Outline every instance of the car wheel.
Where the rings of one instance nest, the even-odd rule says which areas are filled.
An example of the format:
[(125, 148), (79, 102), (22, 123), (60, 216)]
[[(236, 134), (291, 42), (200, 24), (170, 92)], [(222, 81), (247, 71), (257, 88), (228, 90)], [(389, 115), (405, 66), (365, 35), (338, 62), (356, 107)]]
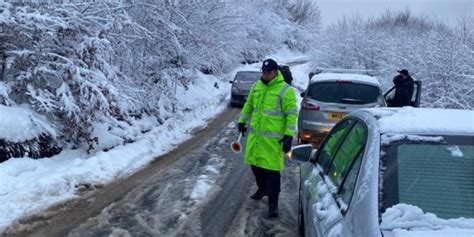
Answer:
[[(302, 187), (300, 187), (298, 203), (298, 229), (300, 236), (305, 236), (304, 216), (302, 207), (301, 194), (301, 188)], [(301, 186), (301, 184), (299, 185)]]
[(237, 103), (232, 102), (230, 103), (230, 107), (236, 108), (234, 107), (239, 107), (239, 104)]

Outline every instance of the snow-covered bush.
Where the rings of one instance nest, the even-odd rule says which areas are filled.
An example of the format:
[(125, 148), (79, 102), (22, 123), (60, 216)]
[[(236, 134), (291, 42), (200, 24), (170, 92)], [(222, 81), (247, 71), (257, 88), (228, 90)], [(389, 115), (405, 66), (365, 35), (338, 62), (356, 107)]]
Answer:
[(65, 138), (76, 142), (78, 138), (88, 138), (91, 124), (99, 114), (106, 114), (113, 117), (122, 118), (133, 104), (128, 99), (126, 93), (122, 93), (119, 82), (125, 79), (109, 62), (112, 50), (111, 44), (104, 36), (105, 27), (99, 22), (108, 20), (84, 15), (80, 18), (76, 16), (77, 12), (60, 9), (34, 9), (26, 7), (14, 7), (10, 5), (2, 5), (0, 19), (3, 32), (0, 36), (5, 57), (5, 68), (1, 79), (11, 90), (8, 98), (18, 104), (29, 103), (36, 111), (46, 114), (61, 123)]
[(59, 150), (55, 139), (57, 136), (56, 128), (52, 127), (45, 117), (28, 109), (21, 106), (17, 107), (11, 107), (3, 105), (0, 105), (0, 162), (12, 157), (20, 157), (27, 156), (34, 158), (55, 155)]
[[(231, 71), (237, 63), (262, 60), (263, 56), (287, 47), (303, 50), (308, 47), (319, 25), (319, 10), (310, 0), (282, 0), (274, 3), (246, 1), (159, 1), (145, 0), (132, 2), (124, 0), (58, 4), (52, 3), (0, 3), (0, 104), (13, 107), (26, 104), (36, 111), (44, 115), (58, 127), (60, 140), (67, 144), (77, 145), (94, 143), (98, 131), (111, 130), (117, 127), (126, 127), (123, 123), (131, 125), (136, 117), (147, 115), (155, 116), (158, 124), (170, 117), (173, 113), (189, 109), (177, 93), (191, 89), (198, 72), (218, 74)], [(126, 136), (117, 140), (130, 141)]]
[(386, 90), (392, 86), (392, 79), (396, 74), (396, 70), (404, 68), (408, 69), (415, 80), (422, 80), (422, 106), (447, 108), (474, 109), (474, 66), (474, 46), (472, 20), (467, 18), (461, 21), (458, 28), (448, 26), (431, 19), (415, 17), (407, 10), (399, 13), (393, 13), (389, 11), (384, 15), (376, 19), (364, 20), (359, 17), (346, 17), (324, 31), (314, 47), (314, 55), (318, 66), (369, 69), (375, 70)]

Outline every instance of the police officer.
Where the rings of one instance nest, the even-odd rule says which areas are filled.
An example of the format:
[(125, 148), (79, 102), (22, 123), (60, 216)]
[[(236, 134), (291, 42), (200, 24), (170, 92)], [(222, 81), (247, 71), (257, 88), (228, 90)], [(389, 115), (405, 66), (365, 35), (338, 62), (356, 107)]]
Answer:
[(298, 113), (297, 109), (295, 91), (284, 80), (281, 72), (278, 68), (278, 64), (272, 59), (268, 59), (263, 61), (261, 78), (253, 85), (248, 98), (241, 112), (239, 120), (239, 131), (244, 135), (248, 130), (248, 136), (246, 145), (245, 164), (249, 164), (255, 177), (258, 190), (250, 198), (260, 201), (264, 196), (268, 196), (268, 218), (274, 218), (278, 217), (278, 200), (280, 189), (280, 173), (284, 167), (284, 154), (290, 151), (291, 147), (292, 139), (295, 133), (297, 117)]

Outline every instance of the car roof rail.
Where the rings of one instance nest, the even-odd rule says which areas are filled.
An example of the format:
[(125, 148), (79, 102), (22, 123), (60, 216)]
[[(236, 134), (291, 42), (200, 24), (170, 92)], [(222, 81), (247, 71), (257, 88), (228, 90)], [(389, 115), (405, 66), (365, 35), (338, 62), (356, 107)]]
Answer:
[(361, 69), (350, 69), (332, 68), (317, 68), (314, 72), (314, 74), (327, 73), (348, 73), (363, 74), (371, 76), (374, 76), (374, 70), (367, 69), (369, 70)]

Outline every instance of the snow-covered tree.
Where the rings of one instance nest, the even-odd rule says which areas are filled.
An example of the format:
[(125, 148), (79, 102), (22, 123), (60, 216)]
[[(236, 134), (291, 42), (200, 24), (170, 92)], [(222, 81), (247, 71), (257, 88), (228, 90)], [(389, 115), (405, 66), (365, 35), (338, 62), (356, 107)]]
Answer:
[(238, 63), (261, 60), (264, 56), (286, 47), (304, 51), (313, 39), (319, 26), (319, 10), (311, 0), (277, 1), (275, 5), (267, 2), (239, 1), (156, 1), (148, 0), (134, 1), (124, 0), (58, 4), (52, 3), (0, 3), (0, 104), (11, 106), (25, 104), (45, 115), (60, 128), (62, 141), (80, 145), (93, 139), (93, 125), (98, 122), (117, 123), (129, 120), (133, 116), (139, 117), (144, 113), (155, 116), (160, 120), (166, 120), (170, 114), (186, 108), (180, 104), (177, 91), (189, 89), (194, 82), (196, 72), (219, 74), (231, 71)]
[(474, 108), (474, 78), (474, 58), (472, 26), (467, 19), (461, 22), (458, 27), (451, 27), (428, 18), (413, 17), (408, 9), (398, 13), (388, 11), (379, 18), (366, 20), (356, 16), (346, 17), (326, 29), (313, 48), (315, 59), (319, 66), (366, 69), (373, 69), (387, 90), (392, 84), (392, 79), (396, 74), (396, 70), (405, 68), (410, 71), (415, 80), (422, 80), (422, 106), (447, 108), (470, 109)]

